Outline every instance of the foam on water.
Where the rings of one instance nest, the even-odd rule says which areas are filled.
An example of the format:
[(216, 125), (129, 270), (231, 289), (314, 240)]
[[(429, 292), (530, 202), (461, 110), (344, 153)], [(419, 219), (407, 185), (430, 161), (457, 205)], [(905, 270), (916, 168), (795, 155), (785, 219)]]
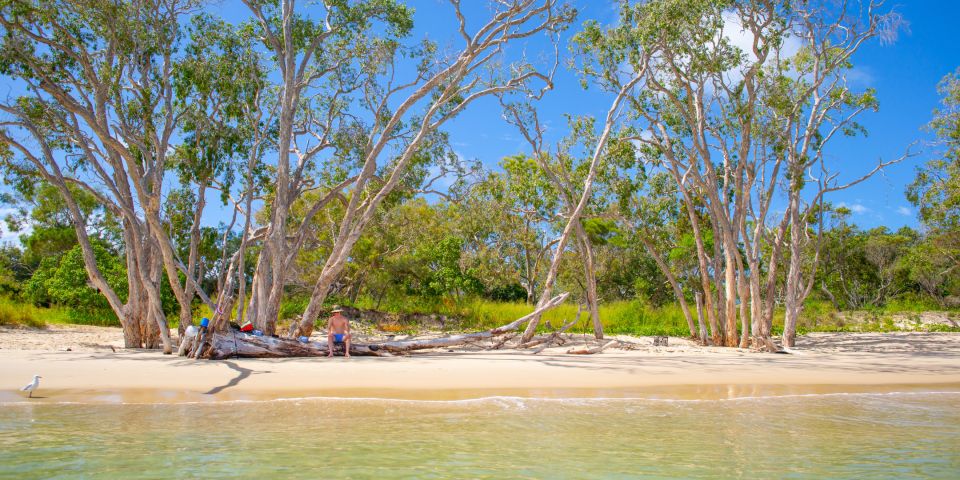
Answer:
[(663, 398), (658, 396), (578, 397), (542, 397), (507, 395), (495, 395), (456, 399), (410, 399), (367, 396), (361, 397), (333, 396), (310, 396), (261, 399), (232, 399), (218, 400), (212, 397), (207, 401), (154, 401), (144, 402), (62, 401), (49, 401), (39, 402), (27, 400), (7, 401), (0, 401), (0, 406), (81, 405), (205, 405), (210, 406), (227, 405), (287, 403), (366, 403), (428, 405), (486, 405), (508, 407), (525, 407), (531, 404), (594, 405), (609, 403), (641, 403), (645, 402), (686, 404), (709, 403), (770, 401), (794, 399), (847, 398), (866, 398), (944, 396), (960, 397), (960, 391), (949, 391), (921, 390), (915, 391), (810, 393), (735, 396), (726, 398)]

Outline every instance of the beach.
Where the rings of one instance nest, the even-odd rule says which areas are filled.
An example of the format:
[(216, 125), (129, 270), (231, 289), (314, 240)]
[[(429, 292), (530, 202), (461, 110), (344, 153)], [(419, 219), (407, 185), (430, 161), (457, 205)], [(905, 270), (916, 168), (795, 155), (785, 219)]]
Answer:
[[(569, 355), (564, 345), (534, 355), (527, 351), (444, 350), (392, 357), (196, 360), (117, 348), (119, 331), (92, 327), (54, 326), (45, 332), (0, 330), (0, 478), (85, 478), (94, 472), (101, 478), (316, 478), (320, 476), (355, 478), (778, 478), (953, 478), (960, 464), (957, 442), (960, 438), (960, 335), (943, 333), (819, 334), (802, 336), (792, 355), (700, 346), (672, 337), (667, 347), (653, 346), (653, 338), (621, 338), (628, 350), (610, 348), (597, 355)], [(42, 375), (41, 388), (29, 399), (16, 389), (36, 374)]]
[(653, 338), (620, 337), (628, 349), (612, 348), (595, 355), (567, 355), (569, 345), (550, 348), (536, 355), (527, 350), (440, 350), (395, 357), (233, 359), (222, 361), (193, 360), (150, 351), (121, 349), (119, 330), (102, 327), (55, 326), (45, 331), (3, 329), (0, 338), (0, 401), (9, 402), (24, 398), (18, 389), (35, 374), (44, 377), (35, 402), (168, 402), (327, 397), (422, 399), (460, 399), (504, 395), (527, 397), (608, 397), (725, 398), (760, 395), (908, 390), (960, 390), (960, 333), (821, 333), (802, 336), (791, 354), (771, 354), (731, 348), (702, 347), (684, 339), (670, 338), (668, 346), (653, 346)]

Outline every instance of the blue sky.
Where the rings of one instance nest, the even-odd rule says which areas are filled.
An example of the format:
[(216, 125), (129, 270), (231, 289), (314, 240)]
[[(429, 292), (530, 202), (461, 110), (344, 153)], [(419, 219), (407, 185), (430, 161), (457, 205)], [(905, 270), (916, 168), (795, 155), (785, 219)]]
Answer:
[[(902, 14), (909, 23), (909, 29), (901, 34), (895, 43), (883, 45), (875, 41), (862, 48), (854, 58), (857, 86), (876, 88), (880, 103), (880, 111), (863, 113), (859, 119), (869, 132), (869, 137), (835, 143), (831, 149), (834, 165), (843, 165), (850, 177), (869, 171), (880, 159), (890, 159), (902, 155), (911, 143), (931, 139), (924, 129), (939, 101), (935, 86), (943, 76), (960, 66), (960, 46), (956, 34), (956, 22), (960, 15), (960, 2), (946, 0), (922, 1), (914, 0), (890, 5)], [(916, 167), (935, 153), (931, 148), (918, 145), (912, 149), (922, 154), (889, 168), (883, 173), (849, 190), (833, 194), (829, 200), (836, 204), (844, 204), (854, 212), (852, 220), (865, 229), (885, 225), (894, 230), (904, 225), (917, 226), (915, 210), (904, 197), (905, 187), (912, 181)], [(494, 167), (502, 157), (529, 150), (513, 128), (501, 119), (499, 106), (494, 100), (478, 104), (447, 125), (457, 152), (466, 157), (479, 159), (489, 167)], [(541, 116), (556, 128), (555, 134), (564, 135), (562, 113), (604, 115), (611, 99), (594, 91), (583, 92), (574, 73), (561, 70), (556, 80), (556, 89), (545, 97), (541, 105)], [(427, 0), (411, 3), (417, 10), (417, 23), (434, 39), (453, 38), (441, 26), (449, 24), (451, 10), (445, 1)], [(589, 18), (608, 23), (616, 19), (616, 10), (611, 2), (575, 1), (580, 14), (575, 26), (565, 34), (565, 41)], [(532, 43), (526, 48), (533, 50), (539, 46)]]
[[(890, 5), (902, 14), (910, 26), (893, 44), (883, 45), (875, 41), (862, 48), (854, 58), (857, 86), (876, 88), (880, 102), (880, 111), (866, 113), (859, 118), (869, 131), (869, 137), (841, 141), (832, 146), (831, 159), (852, 177), (869, 170), (878, 160), (901, 156), (912, 142), (921, 142), (915, 148), (920, 154), (849, 190), (833, 194), (829, 201), (847, 206), (854, 212), (853, 220), (865, 229), (883, 225), (895, 229), (905, 225), (917, 226), (915, 210), (904, 197), (905, 187), (912, 181), (916, 167), (935, 154), (935, 150), (922, 144), (931, 137), (924, 129), (939, 101), (935, 86), (943, 76), (960, 66), (960, 49), (955, 32), (956, 21), (960, 16), (960, 2), (945, 0), (913, 0)], [(460, 116), (445, 125), (456, 151), (465, 158), (479, 160), (489, 168), (495, 168), (501, 158), (530, 150), (515, 129), (502, 119), (500, 107), (494, 99), (488, 98), (478, 102)], [(556, 76), (555, 89), (540, 102), (540, 117), (551, 127), (550, 136), (558, 138), (566, 134), (564, 114), (603, 116), (611, 98), (595, 90), (584, 91), (574, 73), (562, 68)], [(407, 3), (416, 10), (414, 38), (426, 36), (444, 45), (459, 45), (453, 11), (447, 0), (411, 0)], [(572, 0), (581, 14), (572, 28), (563, 35), (561, 53), (567, 54), (566, 42), (588, 18), (609, 24), (617, 20), (616, 2)], [(226, 0), (211, 10), (233, 22), (247, 19), (248, 13), (237, 0)], [(512, 46), (532, 55), (542, 51), (548, 46), (542, 39)], [(463, 3), (473, 19), (483, 18), (484, 2), (469, 0)], [(206, 224), (216, 224), (224, 214), (212, 208), (205, 215)], [(7, 231), (3, 225), (0, 235), (4, 241), (15, 241), (17, 234)], [(480, 27), (476, 21), (468, 25), (474, 29)], [(212, 192), (211, 206), (217, 203)], [(307, 1), (299, 6), (309, 8)]]

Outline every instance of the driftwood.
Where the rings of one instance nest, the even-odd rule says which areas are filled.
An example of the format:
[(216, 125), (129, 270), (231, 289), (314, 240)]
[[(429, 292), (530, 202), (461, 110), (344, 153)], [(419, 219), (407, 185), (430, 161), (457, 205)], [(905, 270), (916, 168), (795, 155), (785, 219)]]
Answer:
[[(232, 330), (224, 332), (212, 332), (204, 338), (197, 339), (198, 331), (189, 330), (181, 343), (180, 355), (197, 358), (220, 359), (235, 357), (259, 358), (294, 357), (315, 357), (328, 355), (329, 347), (326, 341), (301, 342), (295, 339), (253, 335)], [(508, 324), (485, 331), (427, 339), (420, 339), (366, 343), (351, 342), (350, 354), (361, 356), (389, 356), (419, 350), (454, 347), (477, 342), (514, 332), (531, 319), (563, 303), (570, 294), (564, 293), (553, 298), (529, 314)]]
[[(210, 348), (199, 358), (224, 359), (233, 357), (254, 358), (300, 357), (314, 357), (327, 356), (329, 352), (329, 346), (327, 341), (313, 342), (301, 342), (295, 339), (265, 336), (257, 336), (240, 332), (227, 332), (214, 335)], [(360, 356), (392, 356), (387, 351), (374, 344), (351, 344), (350, 354)]]
[[(554, 329), (548, 320), (544, 324), (553, 331), (551, 334), (527, 341), (520, 344), (517, 348), (528, 348), (545, 343), (548, 345), (559, 337), (563, 333), (575, 324), (579, 323), (582, 311), (582, 306), (578, 306), (578, 310), (575, 319), (561, 326), (559, 330)], [(542, 347), (533, 353), (538, 353), (544, 349)]]
[(575, 319), (562, 326), (559, 330), (555, 331), (550, 334), (520, 345), (519, 348), (530, 348), (538, 345), (540, 346), (531, 353), (533, 354), (537, 354), (550, 347), (555, 342), (559, 340), (562, 345), (563, 341), (561, 335), (578, 322), (579, 320)]
[(605, 349), (619, 342), (616, 340), (612, 340), (602, 345), (587, 348), (573, 349), (567, 351), (566, 354), (578, 354), (580, 355), (601, 353)]
[(502, 336), (502, 338), (492, 345), (486, 348), (488, 350), (497, 350), (501, 348), (509, 341), (516, 338), (517, 334), (510, 334)]

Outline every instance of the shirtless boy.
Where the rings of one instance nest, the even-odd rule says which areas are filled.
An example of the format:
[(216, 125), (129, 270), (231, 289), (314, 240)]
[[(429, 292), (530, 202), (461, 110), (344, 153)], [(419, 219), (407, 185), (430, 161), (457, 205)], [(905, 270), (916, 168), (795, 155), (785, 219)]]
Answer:
[(334, 346), (334, 342), (344, 342), (345, 346), (345, 357), (350, 358), (350, 344), (352, 338), (348, 319), (342, 315), (342, 310), (336, 307), (331, 311), (332, 315), (328, 322), (327, 328), (328, 334), (328, 348), (329, 350), (328, 357), (333, 357)]

